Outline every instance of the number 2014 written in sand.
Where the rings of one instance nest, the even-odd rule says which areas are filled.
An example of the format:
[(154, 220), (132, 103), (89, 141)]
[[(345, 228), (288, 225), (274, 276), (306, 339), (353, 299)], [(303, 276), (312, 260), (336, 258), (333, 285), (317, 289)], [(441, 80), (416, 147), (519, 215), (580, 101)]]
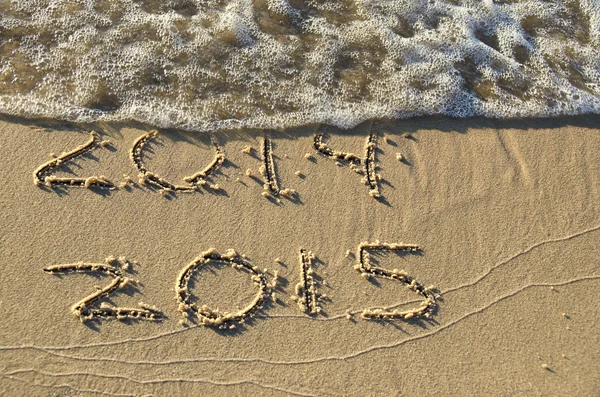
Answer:
[[(267, 269), (261, 269), (233, 250), (220, 254), (211, 249), (204, 252), (183, 268), (176, 278), (176, 301), (184, 324), (194, 320), (203, 325), (220, 328), (234, 328), (263, 308), (266, 299), (273, 299), (278, 288), (278, 273), (269, 274)], [(72, 311), (82, 322), (107, 319), (161, 321), (164, 317), (160, 309), (152, 305), (140, 302), (137, 307), (119, 307), (108, 303), (108, 298), (136, 282), (126, 275), (132, 263), (123, 258), (109, 257), (102, 263), (79, 263), (49, 266), (44, 269), (48, 273), (56, 274), (83, 273), (108, 276), (112, 279), (106, 286), (101, 287), (72, 306)], [(362, 318), (383, 320), (428, 318), (436, 311), (438, 292), (434, 287), (425, 287), (405, 272), (397, 269), (390, 270), (374, 265), (369, 258), (369, 251), (394, 251), (406, 254), (422, 253), (418, 246), (409, 244), (383, 243), (377, 241), (373, 243), (361, 243), (358, 247), (356, 268), (364, 278), (376, 277), (394, 280), (404, 284), (423, 298), (419, 306), (410, 310), (364, 309), (361, 313)], [(244, 308), (236, 312), (221, 311), (199, 303), (194, 298), (190, 280), (195, 273), (217, 263), (230, 265), (237, 270), (247, 273), (258, 290), (253, 300)], [(204, 169), (183, 179), (185, 184), (175, 184), (150, 171), (142, 159), (144, 148), (157, 134), (154, 130), (136, 138), (129, 155), (137, 170), (140, 183), (153, 185), (165, 192), (177, 191), (192, 192), (201, 187), (218, 190), (220, 186), (208, 183), (207, 177), (220, 167), (225, 158), (222, 148), (213, 141), (215, 157)], [(56, 177), (52, 175), (53, 171), (62, 165), (93, 150), (110, 144), (107, 140), (100, 141), (97, 133), (91, 133), (90, 141), (43, 164), (34, 171), (34, 181), (35, 185), (116, 189), (115, 185), (104, 176), (78, 177)], [(372, 197), (380, 198), (379, 183), (380, 177), (376, 172), (375, 157), (378, 136), (372, 131), (366, 139), (364, 156), (334, 150), (327, 145), (322, 134), (317, 133), (314, 138), (314, 149), (323, 156), (333, 159), (340, 165), (347, 165), (355, 172), (362, 175)], [(320, 304), (325, 295), (320, 293), (314, 274), (313, 263), (314, 255), (306, 249), (299, 249), (300, 272), (293, 299), (297, 302), (300, 309), (310, 315), (317, 315), (321, 310)], [(261, 147), (262, 164), (260, 171), (264, 179), (263, 197), (279, 200), (279, 195), (291, 199), (297, 194), (294, 190), (280, 187), (273, 155), (272, 141), (264, 136)], [(253, 150), (247, 146), (243, 151), (248, 154)], [(249, 169), (247, 175), (252, 176)]]
[[(160, 190), (164, 194), (175, 192), (194, 192), (201, 188), (217, 191), (221, 189), (218, 184), (209, 183), (208, 178), (226, 161), (223, 149), (213, 140), (215, 155), (212, 161), (203, 169), (189, 176), (184, 177), (181, 185), (168, 180), (151, 171), (143, 160), (144, 151), (147, 144), (157, 136), (158, 131), (150, 131), (142, 135), (135, 140), (130, 151), (130, 158), (138, 173), (138, 182), (143, 185), (150, 185)], [(116, 185), (104, 176), (72, 177), (58, 177), (53, 174), (58, 168), (92, 151), (98, 147), (104, 147), (110, 145), (110, 140), (100, 140), (98, 134), (92, 132), (88, 142), (58, 156), (52, 155), (52, 159), (42, 164), (33, 172), (34, 182), (37, 186), (56, 187), (80, 187), (106, 189), (117, 189)], [(313, 145), (317, 153), (336, 162), (340, 166), (346, 165), (355, 172), (362, 176), (362, 181), (368, 188), (369, 195), (377, 199), (381, 198), (379, 182), (381, 177), (376, 171), (376, 162), (377, 134), (373, 130), (367, 137), (363, 156), (332, 149), (325, 141), (323, 133), (316, 133)], [(262, 140), (260, 153), (263, 163), (259, 169), (263, 179), (263, 197), (277, 201), (282, 197), (293, 200), (297, 194), (296, 190), (281, 187), (278, 179), (276, 166), (273, 153), (273, 145), (271, 139), (265, 135)], [(128, 184), (135, 182), (127, 176), (124, 182), (120, 183), (118, 187), (126, 188)], [(254, 149), (248, 146), (243, 151), (249, 155)], [(398, 160), (404, 161), (403, 157), (399, 152), (396, 156)], [(254, 177), (249, 169), (245, 172), (248, 177)], [(306, 154), (307, 159), (313, 159), (312, 154)], [(301, 172), (295, 174), (301, 177)]]

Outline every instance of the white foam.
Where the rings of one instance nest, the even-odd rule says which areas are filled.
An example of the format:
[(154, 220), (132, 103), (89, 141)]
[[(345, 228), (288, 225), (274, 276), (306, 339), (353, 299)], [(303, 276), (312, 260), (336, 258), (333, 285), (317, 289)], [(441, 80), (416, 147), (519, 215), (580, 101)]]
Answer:
[(532, 0), (496, 3), (490, 0), (442, 1), (410, 0), (201, 0), (102, 0), (0, 0), (0, 113), (30, 117), (49, 117), (81, 122), (136, 120), (162, 127), (175, 127), (200, 131), (234, 128), (274, 128), (326, 122), (346, 129), (370, 118), (441, 114), (457, 117), (480, 116), (495, 117), (549, 116), (600, 112), (600, 3), (596, 0), (575, 0), (551, 2)]

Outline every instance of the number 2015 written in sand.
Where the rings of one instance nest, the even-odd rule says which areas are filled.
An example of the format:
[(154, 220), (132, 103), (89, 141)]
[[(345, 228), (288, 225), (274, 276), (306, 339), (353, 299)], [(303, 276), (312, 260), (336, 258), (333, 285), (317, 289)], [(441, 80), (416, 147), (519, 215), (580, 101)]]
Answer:
[[(231, 249), (222, 254), (213, 249), (209, 249), (198, 256), (183, 268), (176, 277), (175, 286), (176, 303), (181, 316), (181, 324), (186, 325), (189, 321), (212, 327), (224, 329), (233, 329), (264, 308), (265, 301), (274, 299), (276, 290), (281, 290), (278, 284), (279, 275), (276, 271), (272, 273), (253, 264), (246, 257)], [(76, 273), (85, 273), (97, 276), (107, 276), (112, 280), (103, 287), (96, 287), (96, 291), (72, 305), (72, 313), (83, 322), (111, 319), (123, 320), (162, 321), (164, 317), (160, 309), (150, 304), (140, 302), (137, 307), (119, 307), (106, 302), (110, 296), (137, 283), (127, 275), (135, 263), (123, 258), (108, 257), (103, 263), (78, 263), (48, 266), (43, 271), (57, 275)], [(433, 286), (426, 287), (402, 270), (389, 270), (371, 263), (370, 253), (374, 251), (393, 251), (403, 254), (421, 254), (421, 250), (417, 245), (409, 244), (385, 243), (377, 241), (371, 243), (362, 243), (358, 245), (356, 270), (365, 278), (376, 277), (398, 281), (423, 298), (418, 307), (403, 311), (378, 308), (362, 309), (361, 318), (368, 319), (390, 320), (395, 319), (405, 320), (427, 318), (436, 312), (438, 292)], [(255, 297), (242, 309), (235, 312), (220, 311), (202, 304), (194, 298), (194, 291), (190, 281), (194, 274), (209, 266), (214, 270), (225, 264), (249, 275), (252, 282), (258, 288)], [(319, 292), (319, 287), (314, 274), (313, 262), (314, 256), (312, 252), (303, 248), (299, 252), (299, 280), (295, 288), (295, 295), (291, 298), (296, 301), (300, 309), (310, 315), (317, 315), (322, 310), (320, 305), (325, 296)]]

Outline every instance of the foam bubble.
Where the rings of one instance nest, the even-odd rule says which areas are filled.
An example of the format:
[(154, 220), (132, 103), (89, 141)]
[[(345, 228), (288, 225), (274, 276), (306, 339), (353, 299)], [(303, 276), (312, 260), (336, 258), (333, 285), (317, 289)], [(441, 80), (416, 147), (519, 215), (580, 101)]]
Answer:
[(235, 128), (276, 128), (323, 122), (347, 129), (369, 118), (440, 114), (458, 117), (480, 115), (490, 117), (549, 116), (600, 112), (600, 4), (594, 0), (569, 0), (554, 2), (535, 0), (335, 0), (170, 0), (166, 1), (146, 0), (0, 0), (0, 113), (29, 117), (50, 117), (80, 122), (135, 120), (159, 126), (201, 131)]

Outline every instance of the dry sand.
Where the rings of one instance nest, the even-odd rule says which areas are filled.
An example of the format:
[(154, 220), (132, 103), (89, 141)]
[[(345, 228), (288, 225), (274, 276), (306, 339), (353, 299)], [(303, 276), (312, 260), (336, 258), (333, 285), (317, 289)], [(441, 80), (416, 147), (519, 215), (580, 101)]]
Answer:
[[(313, 126), (286, 132), (270, 132), (278, 188), (298, 191), (296, 199), (263, 197), (261, 132), (221, 133), (214, 138), (226, 157), (220, 169), (208, 178), (219, 190), (204, 187), (197, 192), (160, 194), (155, 187), (139, 185), (130, 152), (135, 139), (151, 129), (136, 124), (82, 126), (11, 119), (0, 120), (2, 159), (0, 206), (0, 395), (11, 395), (351, 395), (600, 395), (600, 267), (600, 117), (582, 117), (547, 120), (510, 121), (429, 119), (367, 123), (349, 132)], [(274, 303), (269, 300), (255, 316), (233, 330), (222, 331), (196, 324), (192, 315), (187, 327), (181, 325), (175, 289), (177, 277), (200, 253), (214, 247), (221, 255), (233, 247), (270, 280), (276, 270), (280, 276)], [(156, 306), (165, 318), (161, 322), (116, 320), (79, 321), (70, 308), (98, 288), (106, 288), (114, 277), (99, 272), (60, 275), (43, 272), (44, 267), (84, 262), (101, 263), (109, 256), (123, 256), (133, 262), (128, 278), (140, 280), (118, 291), (109, 301), (115, 306), (135, 308), (140, 301)], [(362, 309), (393, 306), (402, 310), (416, 306), (422, 297), (398, 281), (374, 277), (365, 280), (355, 268), (360, 242), (418, 243), (421, 255), (381, 252), (371, 255), (380, 268), (404, 270), (424, 286), (435, 285), (442, 293), (432, 317), (383, 321), (361, 319)], [(177, 131), (163, 131), (143, 149), (142, 157), (149, 170), (175, 184), (208, 166), (216, 154), (209, 138)], [(189, 300), (234, 312), (250, 303), (258, 290), (247, 274), (226, 266), (207, 266), (191, 275)], [(54, 177), (103, 176), (120, 187), (112, 191), (74, 187), (47, 188), (33, 184), (33, 171), (44, 163), (89, 141), (91, 129), (112, 142), (58, 167)], [(375, 158), (380, 176), (381, 200), (373, 199), (358, 173), (314, 151), (314, 131), (322, 131), (330, 148), (362, 154), (371, 128), (379, 137)], [(292, 299), (300, 276), (299, 249), (313, 252), (311, 264), (321, 312), (309, 317)], [(127, 175), (136, 182), (123, 187)]]

